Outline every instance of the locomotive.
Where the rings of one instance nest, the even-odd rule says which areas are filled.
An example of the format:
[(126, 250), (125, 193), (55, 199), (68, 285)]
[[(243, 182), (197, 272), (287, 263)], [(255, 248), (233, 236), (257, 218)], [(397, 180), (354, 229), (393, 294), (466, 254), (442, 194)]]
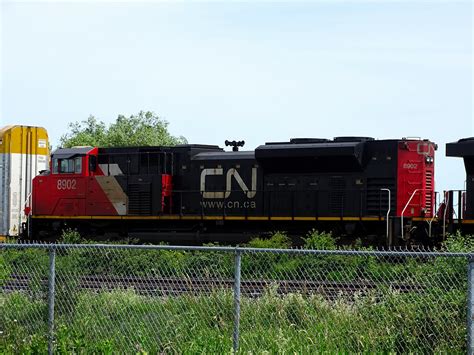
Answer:
[[(431, 240), (438, 232), (439, 213), (435, 211), (437, 200), (434, 183), (436, 144), (426, 139), (376, 139), (368, 137), (337, 137), (333, 139), (295, 138), (285, 142), (268, 142), (252, 151), (238, 151), (243, 142), (225, 142), (233, 147), (232, 152), (213, 145), (188, 144), (169, 147), (141, 147), (119, 148), (79, 147), (55, 150), (52, 154), (49, 170), (34, 178), (28, 222), (23, 225), (23, 236), (37, 240), (57, 237), (64, 228), (76, 228), (84, 236), (125, 237), (181, 243), (215, 241), (240, 242), (269, 231), (286, 231), (291, 235), (303, 235), (311, 229), (330, 231), (345, 241), (364, 236), (373, 245), (394, 245)], [(474, 157), (472, 153), (473, 141), (448, 144), (450, 154), (464, 157), (469, 176), (468, 189), (473, 188)], [(464, 216), (473, 218), (474, 206), (472, 192), (467, 198)], [(452, 205), (445, 203), (443, 227), (451, 216)], [(470, 149), (471, 155), (467, 155), (465, 148)]]
[[(449, 143), (446, 146), (446, 156), (463, 157), (466, 174), (465, 189), (466, 190), (450, 191), (448, 197), (448, 205), (452, 212), (452, 208), (454, 199), (453, 193), (458, 192), (458, 207), (457, 218), (455, 222), (459, 225), (468, 225), (464, 227), (465, 230), (474, 231), (474, 228), (469, 228), (470, 225), (474, 225), (474, 137), (461, 139), (457, 142)], [(452, 219), (453, 212), (448, 214)]]

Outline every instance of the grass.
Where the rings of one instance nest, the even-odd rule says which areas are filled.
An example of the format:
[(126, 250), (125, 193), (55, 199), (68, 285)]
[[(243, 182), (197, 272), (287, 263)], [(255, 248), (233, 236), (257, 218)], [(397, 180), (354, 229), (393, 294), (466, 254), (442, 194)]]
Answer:
[[(448, 310), (439, 299), (440, 295), (437, 291), (422, 295), (402, 294), (388, 291), (378, 301), (375, 295), (348, 300), (342, 297), (334, 301), (328, 301), (319, 296), (304, 296), (297, 294), (278, 296), (270, 289), (262, 298), (242, 298), (240, 352), (265, 351), (272, 353), (354, 352), (385, 353), (391, 352), (444, 353), (465, 353), (465, 293), (456, 290), (442, 296), (449, 297), (451, 304)], [(138, 295), (131, 290), (99, 293), (81, 292), (72, 308), (56, 317), (56, 352), (61, 353), (108, 353), (121, 352), (166, 353), (230, 353), (232, 348), (233, 314), (233, 296), (231, 292), (220, 291), (208, 296), (189, 296), (153, 298)], [(23, 293), (2, 294), (0, 300), (4, 333), (1, 337), (0, 353), (43, 353), (47, 351), (45, 303), (33, 300)]]

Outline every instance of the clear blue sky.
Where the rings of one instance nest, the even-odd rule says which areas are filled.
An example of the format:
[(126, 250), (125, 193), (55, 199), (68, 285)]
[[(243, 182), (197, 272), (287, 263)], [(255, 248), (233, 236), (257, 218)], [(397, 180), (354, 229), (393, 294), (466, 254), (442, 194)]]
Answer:
[(463, 187), (464, 171), (460, 160), (444, 157), (444, 143), (474, 134), (472, 75), (472, 5), (470, 1), (349, 1), (229, 3), (217, 2), (198, 3), (114, 2), (88, 3), (52, 2), (1, 2), (1, 96), (0, 125), (16, 123), (40, 125), (48, 128), (53, 145), (66, 130), (68, 122), (85, 119), (91, 114), (109, 123), (120, 113), (129, 114), (151, 109), (170, 122), (170, 132), (185, 136), (191, 143), (209, 143), (222, 145), (225, 139), (244, 139), (251, 149), (266, 141), (286, 140), (292, 137), (331, 137), (343, 135), (359, 135), (387, 138), (419, 136), (438, 142), (437, 178), (438, 188)]

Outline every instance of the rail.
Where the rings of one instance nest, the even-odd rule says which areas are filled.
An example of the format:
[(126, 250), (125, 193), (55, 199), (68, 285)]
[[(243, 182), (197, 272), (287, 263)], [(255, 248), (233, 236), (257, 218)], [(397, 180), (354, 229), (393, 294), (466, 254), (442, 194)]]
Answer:
[[(179, 277), (151, 277), (129, 276), (97, 275), (78, 276), (77, 289), (96, 292), (105, 291), (121, 290), (133, 288), (139, 295), (158, 296), (203, 295), (208, 295), (217, 290), (230, 290), (236, 287), (235, 279), (227, 278)], [(352, 296), (356, 294), (366, 294), (378, 287), (376, 282), (365, 280), (358, 280), (351, 282), (320, 280), (259, 279), (245, 280), (236, 280), (242, 294), (254, 298), (258, 298), (264, 296), (267, 289), (272, 286), (280, 295), (299, 293), (308, 294), (317, 294), (334, 301), (341, 293)], [(26, 275), (12, 274), (9, 280), (0, 285), (0, 289), (4, 292), (32, 292), (38, 283), (47, 287), (49, 280), (45, 278), (35, 279)], [(397, 281), (389, 283), (391, 290), (404, 293), (413, 292), (426, 292), (426, 287), (421, 284)]]

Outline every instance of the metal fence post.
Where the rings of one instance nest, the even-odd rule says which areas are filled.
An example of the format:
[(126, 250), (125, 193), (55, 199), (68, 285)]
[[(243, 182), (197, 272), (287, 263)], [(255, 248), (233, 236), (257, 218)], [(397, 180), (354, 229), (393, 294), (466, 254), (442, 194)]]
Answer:
[(474, 326), (473, 322), (474, 300), (474, 257), (470, 257), (468, 261), (468, 284), (467, 315), (467, 354), (472, 355), (474, 352)]
[(55, 290), (55, 255), (56, 255), (54, 247), (49, 250), (49, 264), (48, 287), (48, 331), (49, 329), (48, 336), (48, 353), (49, 355), (53, 354), (53, 350), (54, 346), (53, 347), (54, 337), (54, 312)]
[(468, 299), (467, 300), (467, 353), (470, 355), (474, 354), (474, 326), (473, 322), (474, 300), (474, 257), (470, 257), (468, 260), (468, 291), (467, 295)]
[(234, 319), (233, 342), (233, 349), (235, 354), (238, 350), (239, 346), (239, 339), (240, 333), (239, 335), (240, 315), (240, 289), (241, 283), (240, 279), (241, 275), (241, 252), (238, 250), (236, 250), (235, 259), (234, 282)]

